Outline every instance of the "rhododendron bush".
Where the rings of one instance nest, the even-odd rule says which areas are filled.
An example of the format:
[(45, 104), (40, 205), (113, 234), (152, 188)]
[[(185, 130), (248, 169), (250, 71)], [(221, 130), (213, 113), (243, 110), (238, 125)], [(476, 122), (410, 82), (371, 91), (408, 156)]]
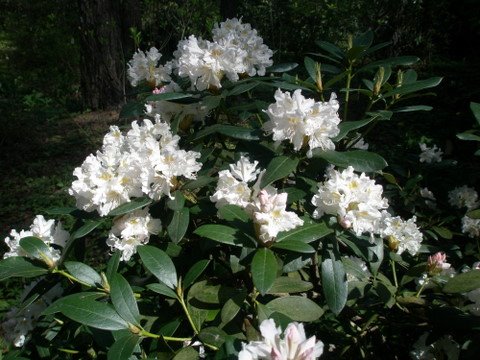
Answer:
[[(393, 145), (372, 136), (379, 127), (394, 126), (398, 114), (432, 109), (418, 103), (419, 96), (439, 84), (442, 78), (419, 79), (412, 67), (419, 59), (409, 55), (378, 60), (378, 51), (390, 44), (374, 44), (371, 31), (349, 39), (343, 48), (321, 40), (302, 64), (273, 64), (273, 53), (254, 28), (235, 18), (216, 25), (209, 40), (192, 35), (180, 41), (172, 59), (165, 60), (157, 48), (136, 51), (125, 70), (136, 95), (122, 110), (123, 122), (111, 127), (101, 146), (76, 167), (69, 191), (77, 207), (50, 209), (47, 214), (37, 216), (28, 230), (13, 229), (5, 241), (9, 248), (0, 264), (0, 280), (16, 277), (31, 279), (16, 307), (7, 313), (0, 330), (12, 348), (6, 358), (29, 355), (33, 358), (184, 359), (305, 359), (349, 357), (452, 358), (480, 351), (473, 334), (480, 328), (479, 204), (477, 190), (465, 182), (446, 194), (431, 192), (429, 178), (420, 176), (424, 168), (431, 172), (456, 165), (429, 139), (417, 144), (413, 160), (392, 167), (381, 148)], [(86, 248), (93, 244), (104, 252), (98, 259), (85, 258)], [(60, 220), (68, 218), (73, 227), (65, 228)]]

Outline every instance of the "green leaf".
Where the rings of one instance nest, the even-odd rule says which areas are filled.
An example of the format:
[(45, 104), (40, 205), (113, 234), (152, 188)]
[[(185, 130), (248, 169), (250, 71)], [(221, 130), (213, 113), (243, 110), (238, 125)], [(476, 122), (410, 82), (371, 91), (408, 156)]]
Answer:
[(167, 207), (173, 211), (177, 211), (181, 210), (184, 206), (185, 202), (185, 198), (182, 193), (183, 192), (176, 190), (173, 195), (173, 199), (168, 199), (167, 202)]
[(201, 260), (197, 262), (196, 262), (189, 270), (185, 276), (183, 283), (183, 287), (184, 289), (188, 287), (193, 284), (193, 283), (203, 272), (206, 269), (210, 262), (210, 260)]
[(242, 304), (245, 299), (245, 294), (240, 294), (234, 296), (226, 301), (224, 305), (221, 310), (221, 324), (220, 326), (222, 327), (227, 324), (234, 319), (239, 312)]
[(145, 111), (145, 108), (143, 103), (136, 101), (130, 101), (132, 102), (127, 102), (122, 108), (120, 113), (119, 116), (120, 119), (131, 118), (136, 118), (144, 115)]
[(242, 127), (227, 125), (220, 124), (217, 128), (216, 132), (236, 139), (252, 141), (250, 140), (259, 140), (261, 132), (256, 129), (250, 129)]
[(249, 218), (248, 214), (246, 213), (244, 209), (236, 205), (226, 204), (228, 205), (223, 206), (219, 209), (218, 210), (219, 217), (225, 220), (229, 221), (233, 221), (238, 220), (242, 222), (248, 222)]
[(207, 108), (207, 110), (211, 110), (217, 108), (220, 104), (222, 99), (224, 99), (224, 94), (217, 96), (212, 95), (208, 96), (206, 96), (202, 99), (201, 104)]
[(64, 315), (73, 320), (82, 324), (95, 328), (106, 330), (115, 330), (128, 329), (128, 324), (109, 304), (95, 301), (90, 298), (82, 298), (75, 297), (71, 298), (65, 298), (59, 299), (58, 308)]
[(409, 84), (405, 84), (399, 87), (394, 88), (393, 90), (389, 91), (382, 95), (384, 98), (389, 97), (396, 95), (403, 95), (411, 93), (438, 86), (443, 79), (440, 77), (432, 77), (432, 78), (424, 80), (417, 81), (413, 83)]
[(447, 293), (462, 293), (471, 291), (480, 288), (480, 270), (471, 270), (471, 271), (464, 273), (459, 274), (449, 280), (443, 288), (443, 291)]
[(430, 111), (434, 108), (433, 107), (424, 105), (417, 105), (413, 106), (406, 106), (398, 108), (393, 109), (392, 111), (396, 113), (406, 112), (423, 111)]
[(69, 273), (82, 282), (87, 284), (91, 286), (95, 286), (98, 284), (102, 284), (102, 280), (100, 275), (92, 268), (84, 263), (73, 261), (68, 261), (64, 263), (64, 265)]
[(345, 57), (344, 53), (340, 48), (333, 44), (326, 41), (315, 41), (316, 44), (330, 55), (335, 58), (339, 60), (343, 60)]
[(225, 341), (225, 339), (227, 335), (224, 331), (217, 327), (209, 327), (202, 329), (198, 335), (199, 339), (203, 342), (207, 344), (212, 345), (217, 347), (221, 347)]
[(308, 322), (314, 321), (318, 319), (322, 316), (324, 312), (321, 307), (311, 300), (305, 297), (301, 296), (286, 296), (284, 297), (277, 298), (269, 302), (266, 306), (270, 311), (280, 313), (286, 316), (295, 321)]
[(110, 348), (107, 354), (107, 360), (129, 360), (134, 351), (135, 348), (139, 342), (141, 338), (137, 335), (132, 333), (128, 333), (118, 338), (115, 342)]
[(227, 91), (227, 96), (234, 96), (239, 95), (246, 92), (251, 90), (260, 84), (257, 82), (246, 82), (248, 83), (244, 83), (237, 85), (231, 89)]
[(456, 135), (458, 139), (469, 141), (480, 141), (480, 136), (475, 134), (471, 132), (464, 132)]
[(451, 231), (448, 229), (444, 227), (437, 226), (433, 226), (432, 229), (441, 237), (445, 239), (452, 239), (453, 235)]
[(332, 312), (337, 315), (341, 312), (346, 303), (348, 292), (348, 287), (346, 279), (346, 274), (341, 259), (335, 256), (334, 252), (330, 250), (324, 251), (324, 257), (321, 266), (321, 274), (323, 291), (327, 304)]
[(142, 208), (152, 203), (152, 199), (151, 199), (147, 197), (142, 197), (140, 198), (136, 198), (127, 203), (121, 205), (111, 211), (108, 215), (109, 216), (117, 216), (129, 213)]
[(293, 293), (304, 292), (312, 289), (313, 287), (312, 283), (296, 278), (286, 276), (282, 276), (275, 279), (273, 284), (267, 293), (272, 294)]
[(273, 252), (266, 248), (262, 248), (257, 250), (253, 258), (251, 266), (251, 271), (252, 275), (253, 283), (258, 290), (262, 295), (265, 295), (272, 285), (276, 278), (277, 270), (277, 261), (275, 256)]
[(261, 180), (260, 188), (263, 188), (277, 180), (284, 178), (291, 174), (294, 170), (295, 171), (299, 161), (297, 158), (292, 158), (285, 156), (273, 158), (267, 167), (265, 172)]
[(266, 71), (268, 73), (276, 73), (287, 72), (296, 68), (297, 67), (299, 66), (297, 65), (299, 64), (291, 62), (293, 63), (286, 63), (276, 64), (267, 68)]
[(103, 220), (87, 220), (86, 222), (71, 235), (71, 239), (70, 241), (86, 236), (101, 224), (103, 223)]
[(300, 241), (305, 243), (309, 243), (324, 237), (334, 232), (326, 224), (322, 222), (323, 223), (306, 223), (302, 226), (286, 232), (280, 232), (276, 239), (276, 243), (293, 240)]
[(181, 188), (187, 190), (192, 190), (203, 187), (204, 186), (216, 180), (217, 179), (207, 176), (198, 176), (196, 180), (190, 181), (184, 184)]
[(372, 45), (374, 36), (373, 31), (369, 30), (357, 35), (353, 40), (353, 45), (355, 46), (359, 46), (363, 47), (368, 48)]
[(330, 163), (340, 167), (346, 168), (351, 165), (356, 171), (365, 172), (373, 172), (381, 170), (388, 165), (384, 158), (375, 153), (366, 151), (358, 150), (342, 152), (332, 151), (323, 151), (313, 150), (313, 156), (322, 158)]
[(135, 297), (132, 289), (129, 283), (122, 275), (117, 273), (113, 275), (112, 281), (110, 283), (110, 287), (111, 289), (110, 294), (113, 306), (118, 313), (123, 319), (131, 324), (139, 326), (140, 324), (140, 315)]
[(480, 103), (472, 102), (470, 104), (470, 108), (476, 120), (478, 125), (480, 125)]
[(467, 212), (466, 214), (469, 218), (474, 219), (480, 219), (480, 209), (475, 209), (477, 210), (472, 210)]
[(159, 100), (169, 101), (181, 99), (192, 98), (192, 95), (190, 94), (181, 93), (177, 92), (166, 92), (168, 93), (154, 94), (150, 95), (144, 100), (149, 101), (161, 101)]
[(174, 211), (172, 219), (170, 223), (167, 227), (167, 231), (170, 238), (175, 244), (181, 241), (186, 233), (188, 228), (190, 217), (189, 208), (183, 208), (178, 211)]
[(49, 265), (53, 263), (51, 251), (49, 246), (45, 242), (38, 238), (33, 236), (29, 236), (21, 239), (19, 243), (21, 248), (29, 255), (34, 258), (39, 259), (43, 261)]
[(228, 226), (215, 224), (208, 224), (200, 226), (193, 232), (198, 235), (221, 243), (230, 245), (243, 247), (246, 241), (245, 236), (237, 229)]
[(184, 348), (177, 352), (175, 356), (172, 360), (195, 360), (199, 359), (199, 354), (193, 347), (189, 346)]
[(54, 207), (47, 209), (46, 212), (49, 215), (69, 215), (73, 213), (75, 211), (77, 211), (77, 208), (73, 207)]
[(116, 250), (112, 255), (112, 256), (108, 262), (107, 266), (106, 275), (107, 279), (110, 281), (115, 273), (117, 272), (119, 265), (122, 252), (118, 250)]
[(172, 261), (168, 255), (163, 251), (155, 247), (147, 245), (136, 248), (139, 254), (145, 267), (158, 279), (172, 289), (176, 287), (177, 283), (177, 276), (175, 267)]
[(304, 65), (310, 77), (313, 81), (316, 81), (316, 62), (312, 59), (309, 57), (305, 57), (304, 60)]
[(372, 117), (367, 119), (358, 121), (350, 121), (342, 122), (339, 124), (339, 128), (340, 132), (339, 133), (336, 137), (332, 139), (335, 143), (343, 139), (350, 131), (358, 129), (368, 124), (374, 120), (376, 118)]
[(270, 247), (272, 248), (286, 250), (299, 253), (315, 253), (316, 251), (313, 247), (306, 243), (301, 241), (295, 240), (291, 239), (293, 240), (284, 240), (280, 242), (276, 242)]
[(291, 204), (306, 198), (307, 197), (307, 193), (303, 190), (299, 189), (295, 187), (287, 187), (289, 188), (284, 188), (283, 187), (282, 192), (287, 193), (287, 204)]
[(22, 257), (8, 257), (0, 262), (0, 281), (3, 281), (11, 277), (20, 277), (27, 278), (36, 277), (48, 273), (48, 269), (34, 265), (31, 261)]
[(398, 57), (393, 57), (369, 63), (358, 70), (358, 72), (362, 72), (374, 68), (382, 66), (384, 67), (387, 66), (396, 67), (394, 66), (404, 65), (402, 66), (412, 65), (416, 63), (420, 60), (418, 57), (414, 56), (400, 56)]
[(86, 300), (87, 301), (93, 301), (101, 297), (105, 297), (105, 293), (101, 292), (79, 292), (81, 293), (76, 293), (63, 297), (59, 299), (54, 302), (42, 312), (43, 316), (51, 315), (56, 313), (61, 312), (61, 307), (62, 303), (72, 301), (72, 299), (76, 299), (80, 301)]
[(163, 283), (154, 283), (152, 284), (148, 284), (146, 287), (152, 291), (165, 296), (176, 299), (177, 297), (176, 293), (170, 288)]

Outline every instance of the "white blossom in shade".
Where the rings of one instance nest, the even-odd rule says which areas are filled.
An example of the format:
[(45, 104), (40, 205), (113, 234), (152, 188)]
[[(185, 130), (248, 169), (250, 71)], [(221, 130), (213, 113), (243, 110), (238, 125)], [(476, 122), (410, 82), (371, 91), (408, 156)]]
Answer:
[(356, 141), (352, 147), (353, 148), (363, 150), (368, 150), (369, 146), (370, 145), (366, 142), (365, 141), (363, 137), (362, 137)]
[(420, 189), (420, 194), (422, 198), (429, 200), (436, 201), (436, 199), (433, 193), (426, 187)]
[(308, 144), (307, 156), (312, 157), (312, 150), (318, 148), (324, 150), (332, 150), (336, 147), (331, 139), (339, 134), (338, 124), (341, 122), (338, 113), (339, 106), (335, 94), (332, 94), (329, 102), (317, 102), (313, 99), (308, 99), (303, 96), (300, 89), (295, 90), (293, 94), (278, 89), (275, 93), (275, 98), (276, 102), (270, 105), (266, 111), (269, 118), (262, 128), (269, 134), (273, 134), (273, 140), (278, 141), (288, 140), (293, 144), (294, 150), (298, 151), (304, 146)]
[(315, 335), (307, 339), (303, 324), (295, 322), (289, 324), (285, 330), (282, 337), (281, 329), (277, 328), (273, 319), (265, 319), (260, 326), (260, 330), (262, 337), (262, 341), (252, 341), (247, 344), (243, 343), (238, 358), (240, 360), (255, 360), (259, 359), (272, 360), (312, 360), (317, 359), (322, 355), (324, 346), (323, 342), (317, 341)]
[(291, 230), (297, 227), (303, 225), (303, 220), (300, 219), (296, 213), (292, 212), (286, 211), (287, 199), (287, 193), (273, 194), (270, 193), (266, 190), (261, 190), (258, 195), (255, 208), (253, 211), (253, 217), (254, 223), (258, 226), (257, 230), (259, 239), (264, 243), (273, 242), (279, 232)]
[(247, 74), (254, 77), (257, 74), (261, 76), (265, 75), (265, 69), (273, 64), (272, 58), (273, 52), (263, 43), (263, 39), (258, 35), (256, 30), (251, 28), (251, 25), (247, 23), (242, 23), (241, 19), (233, 18), (219, 24), (216, 24), (214, 29), (212, 30), (214, 42), (226, 48), (233, 49), (235, 56), (235, 60), (232, 64), (232, 68), (239, 74)]
[(469, 210), (473, 209), (479, 206), (478, 197), (478, 193), (472, 188), (465, 185), (460, 187), (455, 188), (448, 193), (448, 200), (450, 205), (459, 209), (466, 208)]
[(165, 195), (170, 196), (171, 189), (178, 184), (178, 177), (184, 177), (188, 179), (196, 179), (196, 173), (202, 166), (196, 160), (201, 156), (199, 152), (181, 150), (178, 144), (180, 137), (171, 133), (169, 124), (161, 120), (160, 115), (155, 115), (155, 122), (146, 119), (140, 124), (134, 121), (126, 135), (122, 135), (117, 127), (113, 126), (104, 139), (102, 148), (96, 155), (90, 154), (80, 168), (75, 168), (74, 175), (78, 178), (72, 184), (68, 192), (76, 198), (78, 207), (86, 211), (92, 211), (97, 210), (101, 216), (105, 216), (118, 206), (128, 202), (133, 198), (141, 196), (145, 194), (156, 201)]
[[(6, 341), (12, 344), (16, 347), (23, 347), (30, 338), (30, 335), (34, 329), (38, 319), (43, 311), (57, 298), (61, 296), (63, 292), (63, 290), (60, 284), (56, 284), (44, 294), (28, 305), (20, 307), (14, 307), (4, 315), (4, 320), (0, 325), (0, 332)], [(26, 286), (21, 297), (22, 302), (26, 299), (32, 289), (38, 281), (38, 280)]]
[(443, 153), (435, 144), (432, 148), (428, 147), (425, 143), (419, 143), (419, 146), (422, 152), (419, 156), (419, 161), (422, 162), (430, 163), (437, 162), (441, 162)]
[(132, 212), (115, 219), (111, 230), (107, 239), (107, 245), (109, 245), (112, 251), (119, 250), (122, 252), (121, 260), (126, 261), (130, 260), (131, 256), (137, 252), (137, 247), (147, 244), (151, 234), (157, 234), (161, 229), (161, 220), (152, 218), (146, 207), (145, 209)]
[(465, 215), (462, 219), (462, 232), (468, 235), (469, 237), (474, 238), (480, 238), (480, 219), (475, 219), (471, 218), (467, 215)]
[(434, 342), (427, 345), (427, 339), (430, 333), (426, 332), (413, 344), (413, 349), (410, 353), (411, 358), (414, 360), (434, 360), (438, 359), (453, 360), (458, 360), (460, 352), (460, 347), (458, 343), (453, 340), (452, 336), (448, 335), (445, 335)]
[(163, 83), (171, 81), (172, 63), (168, 62), (164, 65), (158, 65), (159, 61), (162, 55), (154, 46), (149, 51), (145, 52), (138, 50), (128, 64), (128, 77), (132, 86), (137, 86), (140, 81), (146, 81), (153, 86), (157, 86)]
[(55, 263), (61, 257), (61, 251), (57, 248), (50, 246), (55, 245), (59, 247), (64, 247), (66, 242), (71, 235), (63, 229), (61, 222), (55, 223), (54, 219), (47, 220), (41, 215), (37, 215), (34, 219), (29, 230), (22, 230), (19, 232), (11, 229), (10, 236), (5, 238), (5, 242), (10, 249), (9, 251), (4, 254), (4, 258), (16, 256), (28, 256), (20, 246), (20, 241), (22, 238), (32, 236), (41, 239), (45, 244), (49, 245), (52, 258), (51, 260)]
[(230, 164), (230, 171), (233, 176), (239, 180), (248, 183), (256, 180), (260, 172), (260, 169), (257, 169), (258, 161), (251, 163), (247, 157), (241, 156), (240, 160), (235, 164)]
[(344, 264), (346, 274), (347, 278), (347, 281), (356, 281), (363, 280), (370, 277), (371, 273), (368, 268), (366, 264), (363, 260), (358, 257), (354, 256), (350, 256), (345, 259), (346, 264)]
[(388, 208), (388, 200), (382, 197), (383, 187), (377, 184), (371, 179), (363, 173), (360, 175), (355, 174), (353, 167), (349, 166), (346, 170), (340, 171), (330, 168), (327, 172), (326, 181), (318, 184), (318, 193), (312, 197), (312, 203), (316, 208), (313, 214), (313, 218), (319, 218), (326, 214), (337, 216), (339, 223), (345, 228), (350, 228), (359, 236), (364, 233), (370, 233), (372, 234), (380, 232), (380, 221), (382, 217), (381, 210)]
[(395, 217), (391, 216), (388, 212), (384, 211), (382, 215), (382, 219), (381, 221), (382, 225), (381, 236), (389, 241), (390, 248), (400, 254), (407, 250), (412, 255), (416, 255), (420, 249), (421, 243), (423, 240), (423, 236), (416, 224), (416, 217), (414, 216), (410, 219), (406, 221), (397, 216)]

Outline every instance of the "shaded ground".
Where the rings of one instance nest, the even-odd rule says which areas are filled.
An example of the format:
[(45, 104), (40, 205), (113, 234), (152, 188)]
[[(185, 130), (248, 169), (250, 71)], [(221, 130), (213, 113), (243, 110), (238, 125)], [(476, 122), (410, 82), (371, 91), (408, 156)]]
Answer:
[[(67, 190), (73, 179), (72, 170), (81, 164), (87, 155), (97, 150), (101, 144), (103, 136), (111, 124), (118, 123), (118, 111), (98, 111), (59, 119), (43, 120), (27, 116), (23, 119), (14, 120), (0, 119), (0, 167), (2, 176), (0, 178), (0, 240), (9, 234), (10, 229), (14, 228), (18, 230), (27, 228), (36, 214), (42, 214), (48, 207), (63, 205), (74, 205), (73, 199), (68, 195)], [(1, 240), (0, 254), (6, 250), (5, 246)]]

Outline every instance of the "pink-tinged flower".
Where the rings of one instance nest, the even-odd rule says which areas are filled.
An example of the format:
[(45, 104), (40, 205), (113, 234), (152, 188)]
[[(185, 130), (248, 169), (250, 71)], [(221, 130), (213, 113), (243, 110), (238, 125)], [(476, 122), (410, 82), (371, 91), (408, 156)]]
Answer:
[(438, 252), (428, 257), (427, 267), (428, 271), (432, 274), (437, 274), (441, 272), (450, 268), (451, 264), (447, 263), (446, 260), (447, 257), (445, 253), (441, 252)]
[(152, 92), (152, 94), (159, 94), (164, 93), (166, 92), (166, 88), (164, 87), (158, 88), (156, 86)]
[(316, 337), (313, 336), (307, 339), (304, 329), (303, 324), (294, 322), (288, 325), (283, 334), (283, 338), (281, 338), (281, 329), (277, 328), (273, 319), (267, 319), (262, 322), (260, 326), (260, 331), (263, 338), (262, 341), (253, 341), (247, 344), (243, 344), (243, 349), (239, 354), (238, 360), (255, 360), (259, 359), (274, 360), (313, 360), (318, 358), (322, 355), (324, 344), (320, 341), (316, 341)]

